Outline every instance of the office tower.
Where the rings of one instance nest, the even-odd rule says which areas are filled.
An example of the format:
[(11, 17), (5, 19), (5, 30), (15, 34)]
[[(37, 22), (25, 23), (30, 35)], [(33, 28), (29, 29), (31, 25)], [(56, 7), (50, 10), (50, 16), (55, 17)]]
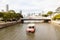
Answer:
[(20, 10), (21, 15), (22, 14), (22, 10)]
[(6, 6), (6, 11), (10, 10), (9, 9), (8, 3)]

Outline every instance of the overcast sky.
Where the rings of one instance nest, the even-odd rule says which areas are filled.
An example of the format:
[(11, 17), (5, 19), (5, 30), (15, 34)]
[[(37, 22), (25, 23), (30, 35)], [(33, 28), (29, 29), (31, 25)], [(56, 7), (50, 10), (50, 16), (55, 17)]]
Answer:
[(5, 11), (6, 7), (6, 3), (7, 4), (9, 5), (9, 9), (12, 9), (16, 11), (22, 10), (27, 13), (31, 12), (35, 12), (48, 11), (53, 11), (58, 7), (60, 6), (60, 0), (0, 0), (0, 10), (4, 9)]

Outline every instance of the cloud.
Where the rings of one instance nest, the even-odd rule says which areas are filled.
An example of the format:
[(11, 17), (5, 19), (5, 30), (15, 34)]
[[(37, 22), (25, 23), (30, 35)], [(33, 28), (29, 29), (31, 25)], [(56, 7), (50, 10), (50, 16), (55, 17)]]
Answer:
[(54, 11), (56, 8), (60, 6), (60, 0), (0, 0), (0, 10), (3, 9), (5, 10), (6, 8), (6, 4), (10, 5), (9, 6), (9, 9), (13, 9), (17, 11), (20, 10), (26, 11), (25, 10), (29, 12), (38, 11), (38, 10), (41, 11), (39, 10), (43, 11), (41, 10), (45, 11), (49, 11), (50, 10)]

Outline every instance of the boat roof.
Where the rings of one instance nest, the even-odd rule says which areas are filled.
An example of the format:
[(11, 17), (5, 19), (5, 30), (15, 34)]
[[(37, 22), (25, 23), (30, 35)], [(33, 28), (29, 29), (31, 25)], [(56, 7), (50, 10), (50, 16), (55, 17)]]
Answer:
[(35, 26), (35, 24), (28, 24), (28, 26)]

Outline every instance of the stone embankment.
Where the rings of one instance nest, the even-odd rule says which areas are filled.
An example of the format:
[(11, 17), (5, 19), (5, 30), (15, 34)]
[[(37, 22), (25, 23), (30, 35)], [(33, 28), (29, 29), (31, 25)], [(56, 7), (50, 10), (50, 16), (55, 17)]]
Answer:
[(0, 28), (2, 28), (14, 25), (18, 23), (21, 23), (21, 20), (19, 20), (17, 21), (6, 22), (0, 22)]
[(51, 21), (51, 25), (52, 24), (56, 26), (60, 26), (60, 21), (58, 20), (56, 21)]

